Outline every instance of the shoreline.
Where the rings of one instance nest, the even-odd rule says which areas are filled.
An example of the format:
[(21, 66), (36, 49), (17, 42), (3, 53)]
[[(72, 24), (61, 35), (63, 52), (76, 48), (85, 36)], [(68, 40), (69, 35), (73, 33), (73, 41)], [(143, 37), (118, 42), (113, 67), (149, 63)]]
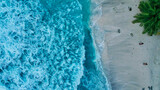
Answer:
[[(107, 78), (110, 82), (113, 90), (138, 90), (147, 89), (152, 86), (154, 90), (159, 90), (160, 88), (160, 76), (159, 78), (160, 71), (157, 69), (160, 69), (160, 59), (158, 54), (156, 53), (160, 52), (160, 45), (159, 41), (160, 37), (156, 36), (151, 37), (147, 35), (142, 34), (142, 30), (144, 29), (138, 26), (140, 25), (136, 24), (132, 24), (132, 20), (134, 20), (133, 16), (138, 13), (139, 13), (138, 7), (139, 1), (135, 0), (121, 0), (123, 1), (115, 0), (111, 1), (107, 0), (103, 0), (102, 7), (102, 18), (97, 15), (93, 16), (93, 20), (97, 21), (96, 24), (99, 26), (94, 26), (94, 32), (93, 32), (96, 45), (97, 46), (99, 51), (102, 58), (102, 65)], [(100, 18), (99, 20), (95, 20), (95, 18)], [(147, 65), (142, 64), (147, 62)], [(144, 43), (141, 46), (140, 43)], [(91, 24), (95, 24), (95, 22), (94, 23)]]
[(93, 42), (95, 49), (96, 55), (95, 53), (96, 57), (97, 62), (96, 60), (99, 69), (101, 70), (102, 74), (105, 78), (106, 82), (107, 90), (112, 90), (112, 88), (109, 79), (108, 81), (108, 77), (105, 73), (103, 69), (102, 60), (101, 54), (102, 52), (100, 51), (103, 51), (99, 48), (97, 43), (95, 39), (96, 39), (95, 35), (95, 31), (98, 27), (97, 22), (100, 18), (102, 14), (102, 12), (101, 5), (103, 1), (100, 2), (99, 0), (91, 0), (91, 14), (90, 23), (90, 27), (92, 31), (91, 32), (92, 36), (91, 34), (93, 41)]
[(104, 74), (103, 75), (103, 71), (99, 62), (98, 51), (97, 53), (96, 48), (93, 36), (92, 35), (92, 28), (90, 26), (90, 22), (93, 22), (90, 19), (91, 15), (92, 17), (92, 12), (89, 7), (90, 7), (91, 3), (91, 0), (85, 0), (87, 1), (79, 0), (79, 2), (82, 6), (83, 21), (84, 31), (84, 43), (83, 43), (85, 50), (85, 57), (86, 61), (85, 59), (83, 66), (84, 65), (83, 77), (81, 79), (81, 84), (79, 85), (78, 86), (79, 89), (95, 89), (99, 90), (97, 89), (106, 90), (111, 90), (109, 89), (108, 89), (108, 85), (106, 85), (107, 83), (106, 79), (103, 78), (106, 78)]

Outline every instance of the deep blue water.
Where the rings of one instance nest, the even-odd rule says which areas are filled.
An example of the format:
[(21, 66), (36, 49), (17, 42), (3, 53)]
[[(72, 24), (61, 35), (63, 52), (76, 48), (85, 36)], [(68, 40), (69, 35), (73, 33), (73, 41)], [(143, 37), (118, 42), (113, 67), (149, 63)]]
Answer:
[(103, 75), (101, 70), (96, 62), (96, 52), (93, 44), (93, 40), (91, 34), (91, 29), (89, 28), (90, 12), (90, 0), (0, 0), (0, 90), (4, 89), (9, 90), (77, 90), (109, 90), (106, 84), (108, 84), (105, 77)]

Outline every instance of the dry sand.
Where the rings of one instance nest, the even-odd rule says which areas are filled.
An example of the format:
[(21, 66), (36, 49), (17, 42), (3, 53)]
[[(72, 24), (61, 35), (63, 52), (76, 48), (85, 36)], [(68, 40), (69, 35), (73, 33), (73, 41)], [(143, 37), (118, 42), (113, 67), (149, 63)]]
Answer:
[[(112, 89), (115, 90), (142, 90), (142, 88), (145, 88), (145, 90), (149, 90), (147, 86), (153, 86), (153, 90), (160, 90), (160, 40), (160, 36), (153, 36), (151, 37), (147, 35), (143, 35), (142, 32), (143, 28), (139, 27), (139, 24), (134, 24), (130, 23), (134, 20), (133, 16), (137, 13), (139, 13), (138, 6), (140, 0), (105, 0), (94, 9), (94, 13), (99, 13), (92, 17), (93, 20), (99, 18), (99, 19), (96, 24), (100, 27), (95, 26), (94, 24), (93, 35), (102, 57), (102, 62), (103, 68), (111, 84)], [(100, 11), (101, 7), (102, 5), (102, 16)], [(143, 63), (147, 63), (149, 65), (143, 65)], [(139, 43), (143, 43), (143, 45), (139, 45)]]

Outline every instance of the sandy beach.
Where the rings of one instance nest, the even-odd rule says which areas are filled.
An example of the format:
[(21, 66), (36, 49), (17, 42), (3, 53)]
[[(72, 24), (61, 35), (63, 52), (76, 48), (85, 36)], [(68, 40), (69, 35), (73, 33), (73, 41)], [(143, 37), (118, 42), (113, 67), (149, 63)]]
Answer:
[(103, 0), (102, 4), (100, 1), (96, 0), (98, 2), (96, 7), (95, 8), (93, 4), (94, 9), (93, 12), (98, 14), (93, 15), (92, 17), (93, 23), (92, 21), (93, 34), (95, 41), (101, 55), (102, 59), (102, 63), (105, 73), (111, 84), (112, 90), (144, 90), (142, 89), (148, 90), (152, 85), (153, 90), (160, 90), (160, 55), (159, 57), (160, 49), (160, 36), (153, 36), (151, 37), (147, 35), (143, 35), (142, 32), (143, 28), (141, 27), (137, 24), (134, 24), (130, 23), (134, 20), (133, 16), (139, 12), (138, 8), (137, 8), (140, 1), (141, 0)]

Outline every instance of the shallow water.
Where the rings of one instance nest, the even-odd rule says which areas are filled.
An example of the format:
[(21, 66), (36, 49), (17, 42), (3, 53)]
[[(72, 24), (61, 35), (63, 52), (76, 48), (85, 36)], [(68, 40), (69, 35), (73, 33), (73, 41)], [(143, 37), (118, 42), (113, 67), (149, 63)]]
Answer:
[(14, 90), (76, 90), (74, 89), (83, 90), (108, 90), (108, 87), (106, 85), (106, 78), (102, 74), (101, 70), (97, 68), (96, 55), (91, 34), (91, 30), (89, 27), (89, 23), (90, 11), (88, 7), (90, 6), (90, 1), (79, 0), (58, 0), (60, 1), (52, 0), (4, 0), (0, 0), (0, 48), (0, 81), (1, 89)]

